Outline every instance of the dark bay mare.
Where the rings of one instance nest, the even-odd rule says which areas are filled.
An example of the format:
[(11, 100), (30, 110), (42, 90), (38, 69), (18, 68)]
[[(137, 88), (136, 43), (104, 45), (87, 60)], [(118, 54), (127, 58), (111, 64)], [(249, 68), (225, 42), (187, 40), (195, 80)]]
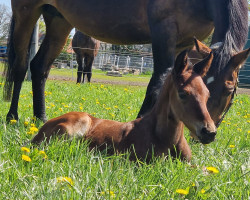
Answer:
[[(34, 116), (46, 122), (44, 89), (51, 65), (63, 47), (67, 37), (73, 27), (99, 40), (115, 44), (133, 44), (152, 43), (154, 63), (154, 72), (147, 89), (146, 96), (138, 116), (142, 116), (152, 108), (157, 98), (154, 94), (154, 90), (162, 85), (158, 85), (158, 80), (168, 69), (173, 67), (176, 55), (184, 49), (192, 47), (194, 35), (200, 40), (204, 40), (214, 29), (212, 44), (222, 41), (222, 45), (218, 49), (214, 51), (214, 60), (207, 76), (208, 78), (212, 76), (214, 80), (222, 80), (219, 76), (234, 54), (242, 50), (247, 39), (248, 25), (248, 5), (247, 0), (140, 0), (67, 0), (12, 0), (12, 7), (13, 13), (11, 29), (10, 29), (8, 58), (9, 64), (6, 69), (6, 80), (4, 94), (6, 100), (12, 99), (10, 109), (7, 115), (7, 119), (13, 118), (18, 119), (18, 103), (21, 86), (25, 76), (27, 69), (29, 46), (34, 26), (40, 16), (43, 15), (46, 25), (46, 36), (38, 52), (30, 64), (32, 76), (33, 98), (33, 106)], [(216, 105), (221, 99), (222, 87), (208, 87), (216, 94), (209, 99), (212, 105)], [(224, 86), (224, 82), (218, 82)]]
[[(80, 32), (81, 31), (76, 31), (72, 40), (72, 47), (74, 51), (76, 54), (76, 59), (78, 64), (77, 79), (77, 83), (84, 83), (84, 79), (86, 75), (87, 77), (88, 82), (90, 82), (92, 75), (92, 66), (94, 59), (96, 56), (100, 47), (100, 41), (97, 40)], [(84, 64), (83, 61), (83, 57), (84, 59)]]

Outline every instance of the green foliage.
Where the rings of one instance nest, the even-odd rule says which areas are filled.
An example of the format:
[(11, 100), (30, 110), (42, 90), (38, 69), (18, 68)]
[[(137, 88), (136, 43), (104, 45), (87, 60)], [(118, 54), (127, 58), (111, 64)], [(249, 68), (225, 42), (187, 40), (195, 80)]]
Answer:
[(71, 44), (71, 40), (69, 36), (66, 41), (66, 44), (65, 44), (63, 49), (59, 55), (56, 60), (63, 61), (65, 63), (70, 63), (71, 59), (72, 59), (72, 55), (69, 53), (68, 52), (68, 51), (71, 47), (70, 42)]
[[(5, 116), (10, 104), (2, 101), (0, 111), (0, 191), (0, 199), (56, 199), (94, 199), (217, 199), (249, 199), (249, 185), (250, 125), (250, 98), (246, 95), (238, 95), (233, 106), (219, 128), (216, 141), (208, 145), (203, 145), (192, 140), (186, 130), (186, 137), (192, 149), (193, 155), (191, 163), (182, 162), (163, 157), (155, 158), (152, 163), (132, 162), (128, 161), (128, 154), (109, 156), (105, 152), (89, 151), (86, 143), (75, 140), (70, 141), (54, 140), (48, 145), (42, 145), (33, 149), (28, 142), (33, 136), (29, 134), (32, 127), (39, 127), (43, 124), (37, 120), (32, 126), (32, 102), (31, 83), (24, 82), (20, 97), (19, 110), (20, 122), (9, 124), (5, 124)], [(145, 94), (145, 87), (134, 87), (94, 84), (88, 84), (78, 85), (70, 82), (48, 81), (46, 88), (46, 110), (49, 119), (70, 111), (85, 111), (97, 117), (122, 121), (129, 121), (135, 119)], [(30, 156), (31, 162), (22, 160), (22, 155)], [(23, 146), (30, 148), (30, 152), (20, 151)], [(218, 171), (211, 172), (205, 167), (215, 167)], [(188, 194), (182, 196), (183, 191)]]

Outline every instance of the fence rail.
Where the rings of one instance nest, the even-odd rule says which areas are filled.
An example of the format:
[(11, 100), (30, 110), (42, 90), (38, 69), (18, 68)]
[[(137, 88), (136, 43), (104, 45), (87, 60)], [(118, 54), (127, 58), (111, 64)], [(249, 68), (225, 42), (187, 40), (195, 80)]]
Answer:
[[(137, 70), (141, 73), (149, 71), (153, 71), (153, 64), (154, 66), (153, 60), (152, 53), (143, 51), (132, 51), (132, 50), (125, 52), (119, 52), (110, 50), (100, 49), (97, 55), (94, 59), (93, 68), (97, 69), (106, 70), (111, 68), (112, 69), (120, 70), (125, 69), (130, 69)], [(239, 75), (239, 82), (240, 86), (250, 88), (250, 63), (248, 60), (241, 69)], [(72, 69), (77, 66), (76, 57), (75, 52), (74, 54), (71, 48), (71, 58), (70, 62), (67, 60), (62, 60), (56, 59), (53, 64), (57, 67), (62, 67)], [(6, 57), (6, 48), (2, 48), (0, 52), (0, 62), (5, 62), (7, 58)], [(83, 49), (88, 49), (86, 48), (80, 48)], [(73, 74), (72, 78), (73, 80)], [(72, 72), (73, 73), (73, 69)]]

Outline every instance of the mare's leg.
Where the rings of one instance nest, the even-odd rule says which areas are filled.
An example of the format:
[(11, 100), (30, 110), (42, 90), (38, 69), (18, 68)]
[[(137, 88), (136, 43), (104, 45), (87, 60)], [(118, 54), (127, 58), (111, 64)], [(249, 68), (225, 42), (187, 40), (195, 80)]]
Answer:
[[(151, 79), (147, 88), (146, 96), (143, 103), (141, 108), (138, 114), (138, 117), (141, 117), (151, 110), (156, 101), (157, 97), (157, 90), (161, 89), (162, 83), (161, 78), (164, 73), (169, 69), (173, 67), (175, 59), (176, 47), (177, 28), (174, 19), (170, 17), (170, 19), (160, 19), (162, 16), (158, 16), (158, 12), (154, 13), (149, 12), (148, 15), (152, 41), (152, 45), (154, 64), (154, 71), (152, 75)], [(154, 4), (158, 2), (151, 0), (152, 3), (148, 5), (153, 9), (148, 10), (154, 10)]]
[(33, 93), (33, 106), (34, 116), (46, 122), (45, 103), (45, 97), (44, 95), (45, 83), (50, 71), (51, 65), (55, 59), (61, 51), (72, 28), (72, 26), (60, 15), (52, 15), (49, 13), (44, 12), (43, 14), (46, 25), (46, 35), (42, 44), (38, 52), (34, 58), (31, 62), (32, 85)]
[(41, 14), (40, 8), (36, 7), (37, 8), (30, 8), (25, 10), (25, 12), (18, 8), (13, 7), (13, 11), (12, 24), (10, 32), (9, 45), (8, 61), (9, 65), (7, 71), (7, 75), (5, 87), (5, 97), (7, 100), (11, 96), (12, 88), (12, 83), (14, 83), (12, 98), (10, 108), (6, 118), (7, 121), (14, 118), (14, 119), (18, 120), (18, 104), (21, 87), (27, 71), (28, 63), (28, 58), (29, 46), (34, 26), (36, 22)]
[(85, 65), (85, 71), (87, 74), (87, 78), (89, 83), (91, 81), (92, 73), (92, 66), (94, 59), (94, 57), (92, 56), (88, 56), (88, 58)]
[(77, 83), (81, 83), (81, 79), (83, 72), (83, 65), (82, 67), (83, 63), (83, 56), (82, 55), (78, 53), (77, 55), (76, 53), (76, 59), (78, 64), (77, 79)]

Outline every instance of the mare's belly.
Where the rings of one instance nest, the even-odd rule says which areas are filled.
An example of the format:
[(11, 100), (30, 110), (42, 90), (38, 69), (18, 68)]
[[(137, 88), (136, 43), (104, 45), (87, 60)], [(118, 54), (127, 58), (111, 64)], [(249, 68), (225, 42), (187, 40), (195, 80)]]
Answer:
[(72, 1), (64, 0), (58, 0), (55, 6), (70, 24), (86, 34), (103, 41), (115, 44), (125, 44), (146, 43), (150, 43), (150, 33), (148, 24), (146, 8), (147, 0), (88, 0), (70, 0)]

